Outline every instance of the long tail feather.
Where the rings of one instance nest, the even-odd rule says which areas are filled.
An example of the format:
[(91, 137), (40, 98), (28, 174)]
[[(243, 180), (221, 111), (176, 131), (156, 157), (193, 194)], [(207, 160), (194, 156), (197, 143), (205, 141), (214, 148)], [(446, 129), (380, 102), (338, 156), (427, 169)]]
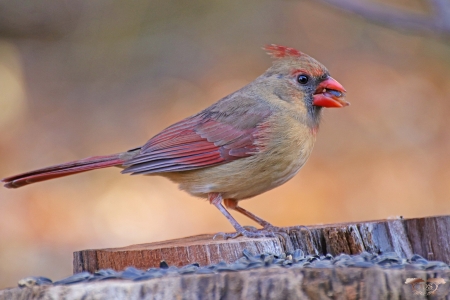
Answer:
[(5, 183), (4, 187), (11, 188), (18, 188), (33, 183), (52, 179), (66, 176), (87, 171), (120, 165), (123, 163), (123, 159), (120, 158), (120, 154), (113, 154), (115, 155), (103, 156), (99, 156), (91, 157), (58, 165), (48, 167), (13, 176), (2, 179), (1, 182)]

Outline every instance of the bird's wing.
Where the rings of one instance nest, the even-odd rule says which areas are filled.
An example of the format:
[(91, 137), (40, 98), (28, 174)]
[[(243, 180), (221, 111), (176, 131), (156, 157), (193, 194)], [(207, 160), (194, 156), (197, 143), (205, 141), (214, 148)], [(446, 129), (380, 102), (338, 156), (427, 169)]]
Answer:
[(250, 156), (264, 150), (264, 143), (263, 133), (267, 128), (267, 118), (270, 114), (268, 110), (258, 111), (249, 108), (244, 105), (226, 114), (220, 113), (220, 108), (215, 110), (213, 106), (210, 110), (206, 110), (197, 115), (183, 120), (167, 128), (148, 141), (141, 149), (140, 153), (124, 163), (125, 169), (122, 173), (145, 174), (192, 170), (217, 165)]

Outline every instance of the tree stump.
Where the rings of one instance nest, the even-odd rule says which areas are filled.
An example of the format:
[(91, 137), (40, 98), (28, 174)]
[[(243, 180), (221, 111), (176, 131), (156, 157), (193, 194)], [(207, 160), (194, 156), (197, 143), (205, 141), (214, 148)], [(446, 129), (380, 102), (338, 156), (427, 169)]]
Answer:
[(31, 300), (35, 299), (96, 300), (123, 299), (131, 300), (160, 299), (244, 299), (252, 300), (269, 299), (395, 299), (444, 299), (450, 292), (450, 283), (440, 285), (435, 294), (431, 296), (415, 294), (410, 284), (404, 284), (408, 278), (421, 278), (425, 280), (432, 278), (442, 278), (448, 282), (450, 271), (430, 271), (386, 270), (378, 267), (372, 268), (344, 268), (322, 269), (294, 268), (264, 268), (234, 272), (223, 272), (215, 274), (202, 274), (182, 275), (158, 278), (138, 282), (119, 280), (114, 280), (58, 286), (37, 286), (26, 288), (16, 288), (0, 291), (0, 300)]
[[(365, 268), (335, 266), (331, 268), (289, 267), (271, 266), (248, 270), (216, 272), (209, 274), (174, 274), (137, 282), (117, 279), (65, 285), (49, 285), (7, 289), (0, 291), (0, 299), (131, 299), (135, 300), (152, 299), (356, 299), (424, 299), (430, 296), (414, 293), (418, 291), (426, 292), (427, 285), (415, 290), (410, 282), (414, 280), (424, 281), (434, 278), (440, 282), (439, 288), (432, 297), (445, 298), (450, 293), (449, 270), (422, 271), (405, 268), (401, 270), (386, 269), (376, 266)], [(202, 235), (174, 240), (119, 248), (79, 251), (74, 253), (74, 272), (88, 271), (93, 272), (99, 269), (111, 268), (119, 271), (130, 265), (142, 269), (159, 266), (162, 259), (170, 265), (180, 266), (195, 262), (205, 265), (221, 262), (231, 262), (241, 257), (244, 248), (255, 254), (267, 252), (278, 254), (300, 248), (307, 254), (357, 254), (365, 251), (374, 253), (395, 252), (401, 257), (408, 258), (417, 253), (429, 260), (439, 260), (448, 264), (450, 260), (450, 216), (438, 216), (425, 218), (384, 220), (343, 224), (319, 225), (303, 228), (290, 228), (289, 234), (281, 234), (273, 238), (250, 239), (242, 238), (231, 240), (212, 240), (213, 235)]]
[(180, 266), (186, 265), (192, 263), (198, 263), (202, 266), (220, 262), (220, 261), (231, 262), (241, 257), (244, 249), (248, 249), (251, 253), (260, 253), (267, 252), (279, 254), (284, 252), (284, 249), (278, 238), (267, 238), (257, 239), (239, 238), (232, 240), (217, 240), (213, 239), (214, 235), (208, 234), (160, 242), (128, 246), (121, 248), (116, 248), (93, 250), (86, 250), (74, 252), (74, 273), (78, 273), (84, 271), (88, 271), (92, 273), (97, 270), (110, 268), (118, 271), (130, 266), (140, 269), (146, 269), (152, 267), (159, 267), (162, 260), (166, 261), (169, 265)]
[(267, 252), (277, 254), (301, 248), (306, 254), (314, 254), (321, 255), (330, 254), (335, 255), (343, 253), (350, 254), (358, 254), (364, 251), (372, 253), (395, 252), (401, 257), (408, 258), (414, 254), (418, 254), (429, 260), (438, 260), (450, 264), (450, 216), (435, 216), (423, 218), (381, 220), (364, 222), (309, 226), (307, 230), (305, 227), (292, 227), (289, 234), (280, 234), (273, 238), (250, 239), (242, 237), (233, 240), (213, 239), (213, 235), (201, 235), (168, 241), (128, 246), (129, 247), (78, 251), (74, 253), (74, 273), (85, 271), (93, 272), (97, 270), (110, 268), (119, 271), (131, 266), (141, 269), (145, 269), (159, 266), (162, 260), (173, 266), (181, 266), (195, 262), (202, 266), (223, 261), (232, 262), (242, 256), (242, 251), (246, 249), (255, 254)]

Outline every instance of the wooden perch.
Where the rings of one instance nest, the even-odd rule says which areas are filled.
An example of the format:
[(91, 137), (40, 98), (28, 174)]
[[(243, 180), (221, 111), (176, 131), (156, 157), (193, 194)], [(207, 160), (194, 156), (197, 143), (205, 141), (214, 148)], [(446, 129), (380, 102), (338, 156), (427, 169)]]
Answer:
[(78, 251), (74, 253), (74, 273), (85, 271), (93, 272), (97, 270), (110, 268), (119, 271), (131, 266), (141, 269), (146, 269), (152, 267), (159, 267), (161, 261), (165, 260), (169, 265), (180, 266), (196, 262), (202, 266), (222, 261), (233, 262), (242, 256), (242, 251), (246, 249), (253, 253), (262, 253), (267, 252), (277, 254), (301, 248), (306, 254), (313, 254), (324, 255), (328, 253), (335, 255), (342, 253), (351, 254), (357, 254), (365, 251), (373, 253), (388, 252), (396, 252), (400, 257), (409, 258), (414, 254), (418, 254), (429, 260), (438, 260), (450, 264), (450, 215), (433, 217), (409, 219), (398, 219), (341, 224), (321, 225), (310, 226), (308, 230), (304, 228), (293, 229), (289, 234), (278, 235), (273, 238), (250, 239), (241, 237), (233, 240), (213, 240), (213, 235), (202, 235), (167, 241), (116, 248)]
[[(412, 286), (415, 282), (437, 282), (433, 296), (444, 297), (450, 293), (449, 270), (433, 270), (427, 271), (405, 268), (401, 270), (391, 269), (384, 269), (378, 266), (363, 267), (340, 267), (336, 265), (330, 268), (291, 267), (287, 268), (276, 266), (245, 270), (216, 272), (209, 274), (174, 274), (142, 281), (116, 280), (99, 281), (67, 285), (47, 285), (8, 289), (0, 291), (0, 300), (21, 299), (131, 299), (135, 300), (152, 299), (342, 299), (407, 299), (426, 298), (426, 294), (418, 295), (413, 293), (418, 291), (424, 293), (431, 290), (430, 285)], [(165, 260), (169, 265), (180, 266), (195, 262), (205, 265), (221, 261), (232, 262), (242, 256), (242, 251), (246, 249), (255, 254), (265, 252), (278, 253), (300, 249), (309, 254), (356, 254), (365, 251), (376, 253), (393, 251), (406, 259), (416, 253), (430, 260), (440, 260), (446, 263), (450, 263), (450, 216), (433, 217), (412, 219), (399, 219), (354, 223), (310, 226), (309, 230), (296, 228), (289, 233), (272, 238), (253, 239), (241, 238), (230, 240), (212, 240), (213, 235), (203, 235), (168, 241), (117, 248), (79, 251), (74, 253), (74, 272), (93, 271), (106, 268), (121, 270), (129, 266), (143, 269), (159, 266), (161, 260)]]
[[(294, 268), (263, 268), (233, 272), (223, 272), (215, 274), (199, 274), (168, 276), (139, 282), (114, 280), (59, 286), (36, 286), (28, 288), (16, 288), (0, 291), (0, 300), (31, 300), (35, 299), (96, 300), (125, 299), (129, 300), (162, 299), (243, 299), (250, 300), (273, 299), (427, 299), (427, 295), (415, 295), (410, 284), (405, 284), (407, 279), (418, 278), (426, 280), (432, 278), (443, 278), (447, 283), (441, 285), (431, 299), (442, 299), (449, 294), (450, 288), (448, 281), (450, 271), (385, 270), (377, 267), (375, 268), (344, 268), (322, 269)], [(421, 289), (417, 291), (426, 291)]]

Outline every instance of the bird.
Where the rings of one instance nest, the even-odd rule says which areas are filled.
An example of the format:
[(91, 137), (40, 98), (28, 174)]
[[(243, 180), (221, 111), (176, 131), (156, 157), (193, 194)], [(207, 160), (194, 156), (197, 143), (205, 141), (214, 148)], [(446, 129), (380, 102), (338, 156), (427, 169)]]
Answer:
[[(225, 239), (241, 236), (252, 238), (272, 236), (279, 228), (239, 206), (239, 201), (251, 198), (281, 185), (294, 177), (308, 159), (315, 143), (323, 108), (340, 108), (350, 105), (345, 99), (346, 89), (332, 77), (326, 67), (310, 56), (293, 48), (273, 44), (269, 44), (263, 48), (273, 59), (272, 65), (261, 75), (247, 85), (223, 98), (205, 109), (166, 128), (146, 142), (143, 146), (120, 153), (102, 156), (96, 156), (44, 168), (1, 179), (6, 188), (18, 188), (29, 184), (92, 170), (110, 167), (119, 167), (123, 169), (120, 173), (135, 175), (157, 175), (165, 177), (178, 184), (180, 189), (196, 197), (205, 198), (224, 215), (237, 232), (221, 233)], [(228, 210), (233, 210), (246, 216), (263, 227), (259, 229), (240, 225)]]

